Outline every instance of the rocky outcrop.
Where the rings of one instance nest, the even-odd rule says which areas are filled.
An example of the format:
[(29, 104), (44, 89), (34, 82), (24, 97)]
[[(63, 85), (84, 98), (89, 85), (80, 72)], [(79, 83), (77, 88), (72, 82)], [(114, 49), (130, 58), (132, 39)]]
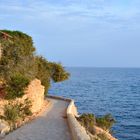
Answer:
[(10, 127), (8, 123), (6, 121), (2, 120), (0, 120), (0, 128), (1, 136), (5, 135), (6, 133), (10, 131)]
[(2, 51), (1, 48), (2, 50), (1, 46), (1, 42), (0, 44), (0, 58), (1, 60)]
[(91, 139), (92, 140), (103, 140), (97, 136), (100, 135), (100, 134), (105, 136), (107, 140), (118, 140), (114, 137), (108, 132), (99, 127), (95, 126), (94, 127), (95, 134), (93, 136), (89, 131), (88, 133)]
[[(32, 106), (31, 109), (32, 113), (34, 113), (38, 112), (41, 108), (44, 102), (44, 92), (45, 90), (43, 85), (42, 87), (40, 80), (36, 79), (34, 79), (29, 85), (26, 89), (25, 91), (25, 95), (21, 98), (17, 98), (14, 100), (12, 101), (16, 103), (16, 102), (20, 102), (23, 103), (26, 98), (27, 100), (27, 98), (32, 102)], [(9, 101), (10, 100), (5, 100), (1, 98), (0, 101), (0, 115), (3, 115), (3, 111), (4, 105), (8, 103)]]
[(41, 85), (41, 81), (37, 79), (36, 79), (32, 81), (28, 87), (25, 92), (26, 93), (23, 98), (25, 98), (23, 99), (27, 98), (32, 101), (32, 105), (31, 109), (32, 113), (36, 113), (37, 112), (42, 108), (44, 101), (44, 94), (45, 90), (44, 86)]
[[(15, 103), (15, 104), (18, 103), (24, 103), (25, 99), (29, 99), (30, 100), (32, 105), (31, 107), (31, 111), (32, 113), (36, 113), (40, 111), (44, 104), (44, 92), (45, 90), (43, 85), (42, 87), (40, 80), (36, 79), (34, 79), (34, 80), (30, 82), (29, 86), (27, 87), (25, 91), (25, 95), (21, 98), (17, 98), (13, 100), (6, 100), (2, 98), (0, 98), (0, 115), (3, 116), (4, 114), (4, 106), (10, 102)], [(10, 128), (7, 122), (3, 120), (0, 120), (0, 131), (1, 135), (3, 135), (11, 130), (10, 129)]]

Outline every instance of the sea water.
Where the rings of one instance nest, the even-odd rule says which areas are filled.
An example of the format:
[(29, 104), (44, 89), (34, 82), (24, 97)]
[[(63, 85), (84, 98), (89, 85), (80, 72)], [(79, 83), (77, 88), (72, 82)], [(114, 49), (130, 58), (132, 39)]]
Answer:
[(71, 75), (68, 81), (60, 83), (52, 83), (52, 86), (49, 91), (50, 94), (72, 98), (74, 99), (79, 113), (93, 113), (97, 116), (106, 115), (104, 114), (111, 113), (116, 120), (116, 124), (113, 126), (114, 136), (120, 140), (140, 140), (140, 68), (67, 68)]

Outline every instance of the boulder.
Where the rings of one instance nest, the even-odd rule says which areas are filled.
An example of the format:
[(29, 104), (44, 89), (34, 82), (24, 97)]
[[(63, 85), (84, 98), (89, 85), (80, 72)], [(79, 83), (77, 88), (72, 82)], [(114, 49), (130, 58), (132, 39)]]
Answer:
[(2, 120), (0, 120), (0, 134), (3, 135), (4, 135), (10, 131), (10, 127), (8, 123), (6, 121)]
[[(26, 99), (28, 99), (32, 102), (32, 106), (31, 109), (32, 113), (35, 113), (39, 111), (42, 107), (44, 103), (44, 97), (45, 87), (41, 85), (41, 81), (37, 79), (34, 79), (34, 80), (30, 82), (30, 83), (26, 89), (25, 91), (25, 95), (21, 98), (17, 98), (13, 100), (10, 100), (11, 101), (15, 102), (15, 103), (17, 102), (24, 103), (25, 98)], [(4, 106), (6, 103), (7, 105), (9, 100), (6, 100), (2, 98), (0, 98), (0, 115), (3, 115), (4, 112), (3, 111)], [(2, 92), (1, 95), (2, 97)]]

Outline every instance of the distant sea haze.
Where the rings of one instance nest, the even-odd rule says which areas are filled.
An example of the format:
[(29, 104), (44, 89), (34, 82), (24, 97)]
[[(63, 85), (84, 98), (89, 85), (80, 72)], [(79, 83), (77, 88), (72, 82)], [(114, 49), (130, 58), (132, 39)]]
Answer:
[(117, 121), (113, 128), (114, 136), (120, 140), (140, 140), (140, 68), (81, 68), (75, 67), (66, 69), (71, 73), (70, 79), (64, 82), (60, 83), (52, 83), (52, 87), (49, 91), (50, 94), (58, 95), (75, 99), (76, 104), (80, 113), (93, 113), (97, 116), (106, 115), (104, 114), (111, 113)]

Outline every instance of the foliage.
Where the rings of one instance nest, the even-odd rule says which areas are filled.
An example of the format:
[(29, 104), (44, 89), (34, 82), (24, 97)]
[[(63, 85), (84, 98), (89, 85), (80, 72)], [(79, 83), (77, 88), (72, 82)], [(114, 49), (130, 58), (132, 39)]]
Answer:
[(16, 74), (10, 77), (10, 81), (8, 81), (6, 89), (6, 99), (13, 99), (17, 97), (21, 97), (25, 94), (24, 93), (25, 86), (26, 88), (29, 83), (29, 79), (20, 74)]
[(51, 79), (49, 63), (46, 59), (41, 56), (36, 56), (36, 61), (37, 69), (37, 73), (36, 78), (40, 79), (41, 80), (41, 84), (45, 86), (45, 92), (47, 95), (47, 92), (50, 86), (50, 79)]
[[(46, 92), (46, 94), (50, 86), (51, 79), (55, 82), (60, 82), (65, 80), (68, 79), (69, 75), (65, 70), (61, 64), (60, 64), (49, 62), (44, 58), (40, 56), (35, 55), (35, 47), (34, 47), (32, 38), (28, 35), (24, 33), (17, 31), (2, 30), (2, 32), (8, 33), (12, 38), (6, 40), (2, 38), (2, 34), (0, 34), (0, 42), (2, 46), (2, 56), (0, 60), (0, 77), (6, 81), (6, 83), (7, 99), (9, 98), (9, 99), (18, 97), (22, 97), (25, 86), (23, 86), (19, 78), (18, 81), (21, 83), (17, 84), (13, 84), (15, 85), (15, 88), (12, 84), (11, 76), (12, 78), (15, 73), (19, 73), (21, 77), (22, 75), (23, 80), (23, 84), (28, 85), (24, 83), (27, 79), (30, 81), (36, 78), (38, 78), (45, 87)], [(18, 85), (22, 85), (21, 87)], [(17, 78), (16, 81), (17, 83)]]
[(92, 134), (96, 133), (94, 131), (94, 125), (98, 126), (105, 130), (109, 130), (109, 132), (111, 128), (115, 122), (115, 121), (112, 116), (111, 114), (108, 114), (98, 118), (99, 117), (95, 117), (94, 114), (82, 114), (81, 116), (76, 119), (81, 123), (82, 127), (83, 126)]
[(65, 71), (63, 66), (60, 64), (54, 63), (50, 63), (50, 64), (52, 68), (51, 73), (51, 77), (54, 82), (60, 82), (68, 79), (70, 75), (69, 73)]
[(30, 79), (34, 79), (35, 78), (35, 74), (34, 67), (35, 69), (34, 60), (34, 55), (35, 49), (33, 46), (33, 42), (31, 37), (25, 34), (18, 31), (12, 31), (2, 30), (2, 31), (7, 33), (13, 37), (13, 38), (9, 40), (5, 40), (0, 38), (0, 40), (2, 47), (2, 56), (0, 62), (0, 75), (5, 78), (3, 79), (9, 80), (9, 75), (10, 77), (13, 73), (18, 72), (24, 75)]
[(111, 114), (108, 114), (102, 117), (96, 118), (96, 125), (104, 129), (105, 130), (110, 130), (113, 125), (115, 122), (115, 121)]
[(0, 118), (5, 120), (6, 122), (7, 120), (12, 128), (13, 126), (15, 123), (15, 122), (21, 119), (23, 119), (27, 116), (33, 115), (32, 114), (32, 113), (30, 109), (32, 105), (30, 100), (29, 99), (25, 99), (23, 103), (19, 102), (12, 102), (12, 101), (5, 105), (4, 108), (4, 115), (2, 116), (0, 116)]
[(19, 117), (19, 112), (20, 110), (18, 105), (15, 105), (11, 103), (10, 103), (4, 106), (4, 116), (1, 116), (1, 118), (4, 117), (2, 118), (10, 122), (15, 122)]
[[(18, 50), (17, 51), (20, 55), (25, 56), (29, 56), (33, 55), (34, 50), (35, 52), (35, 47), (33, 46), (33, 42), (32, 38), (28, 35), (19, 31), (13, 31), (5, 30), (1, 30), (6, 33), (7, 33), (12, 36), (12, 39), (9, 39), (12, 41), (7, 42), (6, 40), (5, 43), (7, 43), (13, 47), (15, 48), (15, 46)], [(9, 46), (7, 45), (6, 45), (7, 47)]]
[(97, 135), (101, 140), (109, 140), (105, 134), (101, 133)]
[(50, 83), (51, 79), (55, 82), (60, 82), (65, 80), (68, 79), (69, 75), (69, 73), (67, 73), (61, 64), (53, 63), (49, 62), (44, 58), (41, 56), (36, 56), (36, 63), (37, 67), (38, 71), (37, 69), (37, 73), (36, 77), (41, 80), (42, 85), (46, 86), (45, 87), (46, 95), (47, 93), (47, 92), (50, 86)]
[(93, 127), (95, 124), (95, 116), (92, 114), (82, 114), (81, 116), (76, 119), (81, 123), (82, 127), (83, 125), (90, 133), (94, 134), (94, 130)]
[(27, 116), (33, 115), (32, 114), (32, 113), (30, 109), (32, 106), (32, 102), (27, 98), (26, 100), (25, 98), (24, 104), (20, 104), (22, 105), (21, 109), (23, 112), (24, 117)]

